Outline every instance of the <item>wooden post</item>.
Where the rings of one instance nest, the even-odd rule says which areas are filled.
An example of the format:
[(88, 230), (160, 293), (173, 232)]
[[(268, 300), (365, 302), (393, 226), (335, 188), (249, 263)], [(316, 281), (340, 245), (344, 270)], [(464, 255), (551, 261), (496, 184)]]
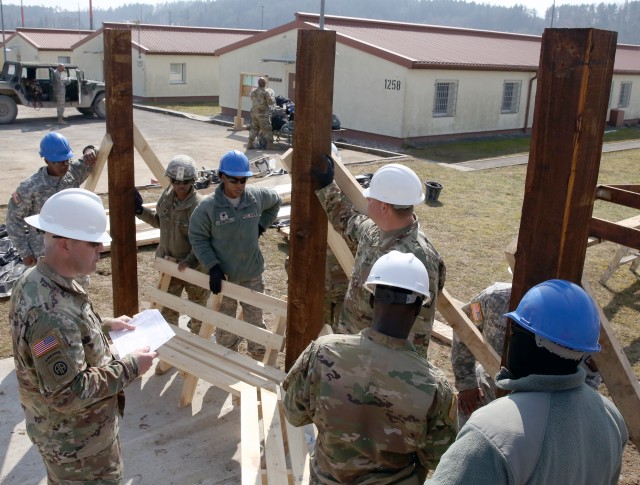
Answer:
[(296, 127), (293, 137), (295, 149), (293, 155), (291, 226), (290, 237), (290, 259), (285, 368), (289, 369), (311, 340), (315, 338), (322, 328), (325, 264), (327, 241), (327, 220), (326, 215), (314, 192), (317, 186), (310, 169), (316, 164), (321, 171), (324, 167), (323, 155), (331, 152), (331, 127), (336, 34), (332, 31), (299, 30), (298, 35), (296, 77)]
[[(514, 309), (528, 289), (548, 279), (561, 278), (580, 284), (585, 258), (590, 221), (594, 202), (616, 47), (617, 33), (594, 29), (546, 29), (543, 35), (533, 127), (522, 214), (516, 253), (510, 309)], [(508, 331), (503, 356), (504, 366), (510, 337)]]
[(134, 157), (132, 91), (131, 42), (131, 31), (106, 28), (104, 32), (105, 71), (106, 96), (105, 100), (107, 113), (106, 130), (111, 136), (113, 145), (108, 162), (109, 213), (112, 242), (111, 247), (114, 315), (132, 315), (138, 312), (137, 258), (134, 204)]

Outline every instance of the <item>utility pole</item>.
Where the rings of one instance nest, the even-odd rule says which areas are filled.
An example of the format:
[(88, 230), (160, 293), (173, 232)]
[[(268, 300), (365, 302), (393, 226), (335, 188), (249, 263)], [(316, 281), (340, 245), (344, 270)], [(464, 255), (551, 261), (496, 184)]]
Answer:
[(261, 5), (261, 30), (264, 30), (264, 5)]
[(2, 0), (0, 0), (0, 19), (2, 31), (3, 54), (3, 62), (7, 60), (6, 47), (5, 31), (4, 24), (3, 7)]
[(555, 0), (553, 0), (552, 11), (551, 17), (551, 21), (550, 28), (553, 28), (554, 19), (555, 15)]
[(320, 13), (319, 28), (320, 30), (324, 30), (324, 20), (325, 4), (325, 0), (321, 0)]

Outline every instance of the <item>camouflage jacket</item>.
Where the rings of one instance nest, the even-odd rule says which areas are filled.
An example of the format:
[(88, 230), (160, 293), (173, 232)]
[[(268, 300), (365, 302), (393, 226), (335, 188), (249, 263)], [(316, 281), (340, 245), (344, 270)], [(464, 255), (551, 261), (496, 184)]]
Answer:
[[(474, 322), (487, 341), (500, 356), (502, 354), (507, 323), (507, 319), (503, 316), (508, 310), (511, 293), (511, 283), (495, 283), (472, 298), (468, 304), (464, 305), (462, 309), (472, 322)], [(452, 365), (455, 376), (455, 384), (458, 391), (473, 389), (479, 387), (476, 375), (476, 360), (470, 351), (459, 339), (454, 332), (451, 356)]]
[(12, 195), (8, 203), (7, 219), (6, 224), (8, 233), (13, 245), (23, 259), (31, 255), (38, 257), (44, 255), (44, 243), (43, 236), (25, 224), (24, 218), (39, 213), (46, 200), (54, 194), (64, 189), (79, 187), (90, 175), (92, 168), (86, 165), (81, 159), (70, 163), (67, 173), (62, 177), (53, 177), (47, 174), (47, 167), (42, 167), (28, 178), (21, 182), (16, 190)]
[(434, 469), (443, 454), (455, 439), (457, 432), (457, 406), (455, 396), (441, 371), (417, 355), (414, 346), (406, 340), (389, 337), (369, 328), (356, 335), (329, 335), (312, 342), (294, 364), (283, 384), (287, 393), (284, 399), (285, 414), (289, 422), (295, 426), (314, 423), (319, 430), (311, 466), (321, 483), (395, 483), (412, 476), (423, 482), (429, 469)]
[(193, 251), (188, 237), (189, 223), (191, 215), (199, 202), (205, 198), (194, 189), (193, 187), (185, 199), (180, 202), (170, 185), (162, 194), (157, 202), (155, 210), (144, 208), (142, 215), (137, 215), (140, 219), (154, 227), (160, 229), (160, 241), (156, 252), (157, 256), (163, 258), (167, 256), (174, 258), (179, 262), (188, 261), (190, 268), (198, 267), (198, 261)]
[(35, 267), (28, 269), (14, 287), (11, 299), (9, 318), (12, 329), (13, 351), (21, 403), (25, 413), (27, 434), (47, 461), (55, 463), (71, 462), (93, 455), (111, 445), (116, 438), (118, 430), (117, 413), (124, 410), (123, 388), (134, 380), (139, 374), (137, 360), (129, 355), (117, 361), (110, 351), (108, 341), (102, 331), (100, 318), (93, 310), (90, 300), (79, 285), (54, 273), (41, 258)]
[(252, 101), (252, 111), (258, 113), (266, 114), (269, 110), (269, 107), (275, 103), (275, 99), (271, 95), (269, 91), (265, 88), (259, 87), (255, 87), (250, 93), (250, 97)]
[(420, 314), (426, 319), (418, 318), (413, 328), (414, 334), (427, 336), (427, 343), (431, 332), (435, 315), (437, 294), (445, 286), (446, 268), (443, 260), (433, 245), (420, 228), (417, 217), (412, 225), (395, 231), (384, 232), (368, 217), (356, 211), (350, 201), (340, 190), (335, 181), (316, 193), (327, 214), (329, 220), (333, 226), (348, 242), (357, 245), (354, 266), (342, 309), (338, 329), (339, 333), (354, 334), (370, 326), (373, 312), (369, 304), (369, 292), (362, 287), (366, 280), (374, 263), (381, 256), (392, 250), (396, 250), (406, 253), (412, 253), (426, 266), (429, 276), (430, 290), (434, 297), (429, 307)]

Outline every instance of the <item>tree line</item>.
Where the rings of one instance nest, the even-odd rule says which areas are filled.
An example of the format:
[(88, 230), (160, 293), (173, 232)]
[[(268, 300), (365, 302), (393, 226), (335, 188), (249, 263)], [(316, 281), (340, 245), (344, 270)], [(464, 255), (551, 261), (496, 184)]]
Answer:
[[(552, 24), (553, 12), (553, 27), (561, 28), (590, 27), (618, 31), (618, 43), (640, 44), (640, 0), (626, 1), (620, 4), (564, 5), (558, 0), (555, 9), (549, 8), (544, 12), (544, 17), (539, 17), (536, 12), (521, 5), (506, 7), (455, 0), (363, 0), (325, 0), (325, 14), (395, 21), (539, 35)], [(319, 13), (320, 0), (280, 0), (276, 3), (263, 0), (200, 0), (196, 1), (180, 1), (155, 5), (136, 3), (104, 10), (95, 9), (93, 13), (93, 28), (97, 29), (105, 22), (138, 22), (152, 24), (257, 29), (270, 29), (294, 20), (294, 12)], [(38, 6), (24, 6), (24, 27), (45, 28), (90, 29), (88, 10), (74, 11)], [(20, 6), (4, 4), (4, 26), (8, 31), (22, 25)]]

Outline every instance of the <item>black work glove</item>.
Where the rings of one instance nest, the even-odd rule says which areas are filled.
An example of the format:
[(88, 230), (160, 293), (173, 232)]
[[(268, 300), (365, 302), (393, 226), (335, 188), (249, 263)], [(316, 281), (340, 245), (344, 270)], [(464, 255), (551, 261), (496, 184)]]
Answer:
[(260, 237), (266, 230), (263, 226), (259, 224), (258, 227), (258, 237)]
[(312, 175), (316, 180), (318, 182), (319, 188), (323, 188), (329, 185), (334, 179), (334, 163), (332, 159), (328, 154), (324, 156), (326, 162), (327, 168), (325, 172), (321, 172), (314, 164), (311, 171)]
[(135, 192), (134, 197), (135, 195), (135, 214), (140, 216), (143, 212), (143, 199), (141, 195), (138, 190), (134, 188)]
[(221, 284), (223, 279), (226, 279), (224, 274), (219, 264), (214, 265), (209, 271), (209, 277), (210, 275), (209, 283), (209, 287), (213, 294), (217, 294), (220, 293), (222, 285)]

